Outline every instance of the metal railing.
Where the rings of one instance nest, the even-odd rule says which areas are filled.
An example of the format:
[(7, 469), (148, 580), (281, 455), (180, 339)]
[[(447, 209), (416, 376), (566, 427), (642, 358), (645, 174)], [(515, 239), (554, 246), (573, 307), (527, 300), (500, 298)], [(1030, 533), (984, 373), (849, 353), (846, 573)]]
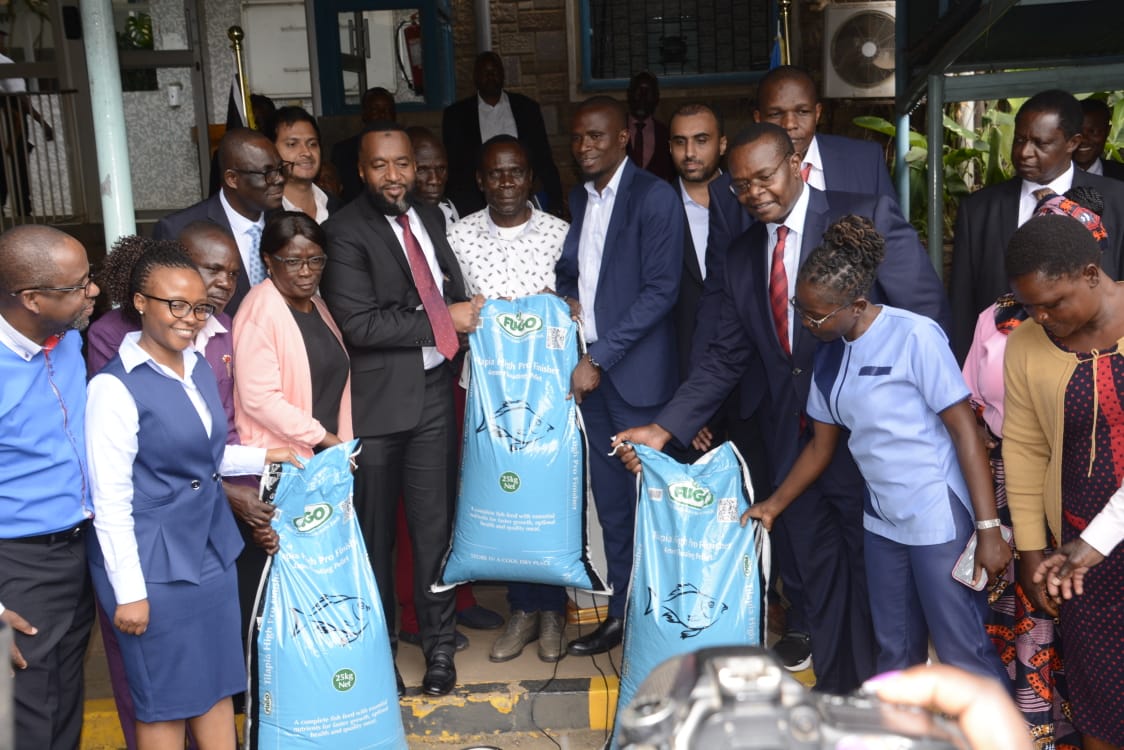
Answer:
[(87, 221), (87, 208), (82, 179), (77, 122), (75, 116), (74, 98), (78, 92), (70, 91), (0, 93), (0, 230), (27, 223), (54, 224), (75, 224)]

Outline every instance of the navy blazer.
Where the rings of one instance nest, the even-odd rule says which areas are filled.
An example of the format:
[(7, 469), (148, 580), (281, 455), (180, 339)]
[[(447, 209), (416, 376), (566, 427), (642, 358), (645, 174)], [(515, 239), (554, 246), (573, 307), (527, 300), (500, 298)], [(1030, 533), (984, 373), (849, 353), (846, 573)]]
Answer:
[[(628, 404), (639, 407), (659, 405), (669, 399), (678, 383), (673, 309), (677, 299), (683, 263), (684, 214), (680, 197), (670, 184), (639, 168), (626, 159), (606, 235), (594, 305), (599, 339), (588, 347), (591, 355)], [(580, 299), (578, 292), (578, 248), (589, 195), (582, 183), (569, 193), (573, 218), (556, 269), (556, 289), (560, 294)]]
[[(953, 304), (952, 344), (959, 361), (963, 361), (970, 347), (979, 313), (993, 303), (997, 297), (1010, 291), (1004, 260), (1007, 245), (1017, 228), (1022, 179), (1015, 177), (1002, 183), (984, 188), (963, 199), (959, 205), (955, 229), (949, 291)], [(1102, 267), (1112, 279), (1124, 279), (1124, 185), (1120, 181), (1088, 173), (1075, 167), (1072, 186), (1090, 186), (1100, 191), (1104, 202), (1102, 221), (1107, 232), (1109, 247), (1103, 252)]]
[[(207, 221), (220, 226), (233, 237), (233, 232), (220, 200), (220, 193), (216, 191), (214, 195), (198, 203), (164, 217), (154, 226), (153, 237), (158, 240), (178, 240), (180, 234), (186, 226), (196, 221)], [(239, 273), (235, 288), (224, 312), (231, 317), (236, 313), (241, 301), (251, 287), (247, 270), (243, 267)], [(244, 266), (240, 257), (240, 264)]]
[[(741, 379), (743, 385), (742, 416), (749, 416), (767, 398), (766, 422), (776, 433), (765, 440), (776, 477), (784, 477), (796, 456), (800, 425), (807, 398), (817, 340), (795, 319), (792, 356), (786, 354), (777, 338), (768, 299), (769, 265), (767, 227), (759, 221), (734, 241), (729, 251), (715, 336), (689, 377), (656, 421), (686, 445)], [(880, 266), (871, 298), (930, 317), (947, 329), (951, 315), (942, 285), (911, 225), (902, 216), (895, 201), (887, 197), (837, 192), (823, 192), (807, 186), (811, 193), (801, 240), (801, 264), (819, 244), (828, 225), (843, 215), (854, 214), (870, 217), (886, 240), (886, 258)], [(760, 378), (741, 378), (754, 363), (760, 367)]]
[[(446, 196), (453, 201), (462, 217), (485, 208), (486, 202), (476, 183), (476, 170), (480, 147), (482, 143), (479, 123), (478, 98), (475, 92), (472, 96), (449, 105), (444, 111), (442, 121), (442, 136), (448, 159), (448, 179)], [(506, 90), (519, 139), (527, 149), (535, 176), (540, 180), (547, 197), (549, 212), (560, 214), (563, 208), (562, 201), (563, 197), (560, 176), (554, 161), (540, 106), (532, 98)]]

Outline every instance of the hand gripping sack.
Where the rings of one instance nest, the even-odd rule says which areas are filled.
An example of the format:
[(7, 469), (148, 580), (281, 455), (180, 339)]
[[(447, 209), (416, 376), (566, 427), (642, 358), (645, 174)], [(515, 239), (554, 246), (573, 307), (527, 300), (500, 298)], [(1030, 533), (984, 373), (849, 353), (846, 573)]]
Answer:
[(632, 445), (641, 461), (635, 528), (633, 568), (626, 608), (623, 658), (617, 716), (653, 668), (668, 658), (703, 648), (719, 646), (764, 645), (766, 620), (764, 608), (768, 577), (769, 543), (767, 534), (756, 520), (742, 528), (738, 520), (754, 499), (745, 463), (732, 443), (725, 442), (690, 465), (681, 464), (665, 454), (641, 445)]
[(276, 506), (273, 525), (280, 538), (280, 550), (267, 564), (257, 602), (256, 661), (251, 658), (246, 727), (247, 748), (254, 750), (326, 750), (406, 747), (384, 614), (352, 503), (353, 479), (349, 464), (357, 440), (327, 449), (306, 461), (304, 470), (285, 463), (279, 472), (276, 464), (265, 479), (265, 499)]
[(434, 590), (444, 590), (467, 580), (484, 579), (559, 585), (603, 593), (608, 589), (590, 562), (587, 531), (588, 487), (585, 440), (576, 403), (567, 397), (571, 374), (578, 361), (578, 327), (570, 318), (568, 306), (555, 295), (543, 294), (512, 300), (488, 300), (481, 312), (481, 326), (470, 335), (470, 378), (465, 412), (462, 460), (453, 536)]

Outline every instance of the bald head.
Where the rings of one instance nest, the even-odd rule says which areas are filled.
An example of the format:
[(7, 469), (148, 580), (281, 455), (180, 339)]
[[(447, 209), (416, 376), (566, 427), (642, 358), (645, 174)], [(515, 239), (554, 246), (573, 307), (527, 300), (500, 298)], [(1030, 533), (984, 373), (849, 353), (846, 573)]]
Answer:
[(236, 128), (227, 131), (221, 140), (218, 149), (218, 153), (220, 169), (225, 170), (237, 167), (247, 148), (252, 146), (273, 148), (272, 142), (261, 132), (245, 128)]
[(51, 227), (40, 225), (20, 225), (0, 234), (0, 286), (6, 293), (30, 287), (51, 285), (51, 279), (58, 271), (56, 256), (58, 251), (72, 244), (81, 245), (69, 235)]

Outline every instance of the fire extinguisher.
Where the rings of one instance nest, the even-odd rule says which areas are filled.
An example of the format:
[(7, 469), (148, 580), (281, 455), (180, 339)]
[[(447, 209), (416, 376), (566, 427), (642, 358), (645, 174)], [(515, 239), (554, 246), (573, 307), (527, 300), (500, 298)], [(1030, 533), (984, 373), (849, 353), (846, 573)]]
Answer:
[[(408, 22), (404, 21), (399, 24), (396, 42), (398, 63), (400, 71), (410, 89), (416, 94), (424, 94), (423, 52), (422, 47), (422, 33), (420, 24), (418, 20), (418, 14), (413, 13)], [(405, 61), (403, 55), (403, 47), (405, 52)], [(407, 74), (407, 61), (409, 69)]]

